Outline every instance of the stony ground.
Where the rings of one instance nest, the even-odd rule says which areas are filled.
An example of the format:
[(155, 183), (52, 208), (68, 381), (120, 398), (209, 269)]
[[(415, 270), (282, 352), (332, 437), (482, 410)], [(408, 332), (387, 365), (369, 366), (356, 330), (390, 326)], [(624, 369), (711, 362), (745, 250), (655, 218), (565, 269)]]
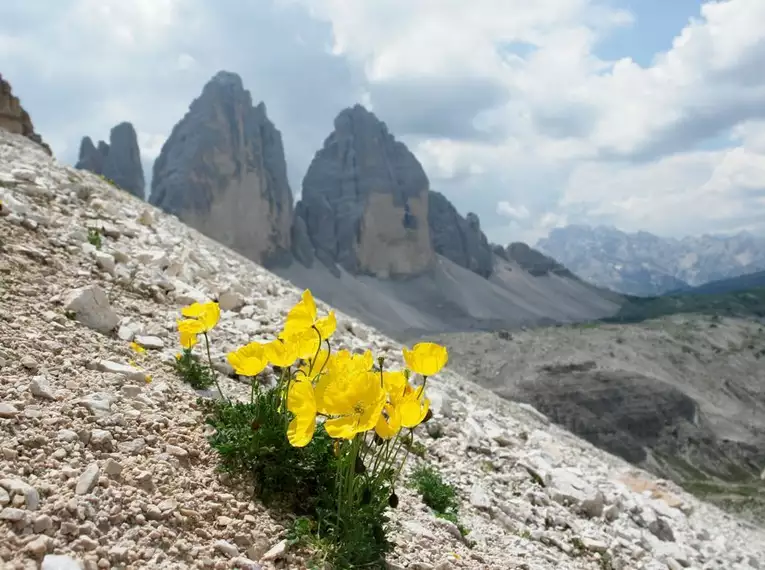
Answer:
[[(235, 485), (215, 471), (216, 459), (207, 444), (196, 393), (177, 379), (170, 365), (176, 350), (175, 320), (183, 303), (218, 295), (225, 311), (213, 335), (213, 356), (220, 364), (224, 392), (243, 397), (249, 388), (228, 374), (221, 355), (245, 341), (270, 338), (300, 293), (296, 288), (94, 176), (57, 164), (25, 139), (0, 132), (0, 547), (1, 568), (164, 568), (306, 568), (304, 552), (285, 547), (286, 517), (265, 509), (246, 487)], [(436, 416), (419, 438), (428, 448), (425, 458), (458, 487), (462, 503), (461, 522), (471, 531), (464, 540), (454, 525), (435, 518), (413, 493), (402, 488), (399, 508), (392, 513), (395, 548), (388, 565), (393, 569), (636, 569), (651, 570), (687, 568), (731, 570), (765, 567), (765, 532), (694, 499), (670, 483), (657, 480), (560, 429), (531, 407), (507, 402), (450, 371), (429, 386)], [(371, 348), (397, 360), (398, 345), (341, 314), (336, 344), (351, 349)], [(104, 235), (100, 250), (88, 242), (88, 227), (102, 228)], [(151, 350), (142, 355), (132, 354), (128, 343), (136, 337)]]
[(461, 333), (434, 337), (450, 348), (455, 368), (498, 394), (533, 405), (564, 426), (602, 447), (665, 477), (669, 477), (730, 508), (765, 522), (765, 480), (759, 480), (765, 464), (765, 323), (756, 319), (740, 319), (681, 314), (636, 324), (624, 325), (592, 323), (497, 333)]

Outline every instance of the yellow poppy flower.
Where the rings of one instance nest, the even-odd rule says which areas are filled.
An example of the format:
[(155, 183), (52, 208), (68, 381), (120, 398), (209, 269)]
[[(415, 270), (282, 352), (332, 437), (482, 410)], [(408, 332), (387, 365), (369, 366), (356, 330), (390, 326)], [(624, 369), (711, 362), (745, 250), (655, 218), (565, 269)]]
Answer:
[(446, 348), (440, 345), (433, 343), (426, 342), (415, 344), (411, 351), (404, 347), (402, 350), (403, 356), (407, 366), (410, 370), (423, 376), (431, 376), (437, 374), (446, 364), (448, 360), (448, 353)]
[(383, 371), (383, 387), (387, 394), (391, 403), (395, 405), (403, 398), (408, 388), (411, 390), (406, 377), (402, 371)]
[(282, 334), (285, 338), (299, 334), (315, 327), (321, 334), (322, 341), (330, 337), (335, 331), (337, 327), (336, 315), (334, 311), (330, 311), (327, 316), (319, 319), (315, 302), (310, 290), (306, 289), (303, 293), (300, 300), (289, 312), (287, 316)]
[(146, 349), (144, 347), (134, 341), (130, 343), (130, 348), (136, 352), (140, 354), (141, 353), (145, 353)]
[(315, 302), (309, 288), (303, 292), (301, 299), (288, 313), (284, 327), (284, 335), (287, 336), (302, 332), (313, 327), (317, 319), (317, 310)]
[(189, 318), (190, 319), (183, 319), (177, 321), (177, 327), (180, 334), (195, 335), (204, 333), (206, 330), (203, 322), (198, 320)]
[(362, 354), (352, 354), (346, 349), (342, 349), (331, 354), (326, 368), (334, 373), (347, 372), (352, 375), (357, 372), (368, 371), (372, 369), (373, 363), (373, 357), (371, 351), (367, 351)]
[(277, 339), (264, 345), (265, 355), (267, 361), (273, 365), (283, 368), (290, 366), (298, 359), (298, 350), (296, 344), (281, 339)]
[(413, 428), (420, 424), (426, 416), (430, 405), (430, 400), (423, 397), (423, 388), (420, 387), (415, 390), (410, 391), (400, 400), (396, 406), (400, 414), (401, 422), (402, 427)]
[(212, 301), (205, 303), (200, 303), (196, 302), (181, 309), (181, 314), (185, 317), (199, 321), (204, 326), (202, 332), (207, 332), (213, 329), (220, 319), (220, 308), (217, 302)]
[(314, 358), (319, 347), (319, 336), (317, 332), (311, 328), (307, 328), (298, 332), (294, 332), (288, 335), (284, 334), (281, 338), (287, 343), (291, 344), (296, 352), (297, 358), (305, 359)]
[(315, 322), (315, 326), (321, 334), (322, 340), (325, 340), (331, 337), (336, 330), (337, 324), (335, 313), (332, 309), (325, 318), (319, 319)]
[(377, 434), (384, 439), (388, 439), (394, 436), (403, 427), (413, 427), (421, 423), (427, 413), (429, 406), (429, 400), (426, 404), (418, 399), (422, 392), (422, 388), (415, 390), (409, 383), (403, 371), (384, 371), (382, 381), (383, 389), (387, 394), (389, 402), (384, 406), (384, 411), (379, 418), (375, 429)]
[(197, 334), (186, 330), (180, 330), (180, 345), (185, 349), (191, 349), (198, 341)]
[(151, 375), (147, 374), (146, 374), (144, 379), (146, 383), (151, 383), (151, 382), (153, 378)]
[(240, 375), (253, 377), (259, 374), (265, 367), (267, 363), (264, 347), (261, 343), (253, 342), (227, 354), (227, 359), (234, 369), (236, 373)]
[(352, 374), (344, 374), (334, 378), (324, 386), (321, 395), (321, 402), (317, 402), (319, 408), (325, 409), (328, 415), (337, 416), (327, 420), (324, 424), (327, 433), (332, 437), (338, 439), (352, 439), (356, 434), (373, 429), (377, 423), (385, 402), (385, 393), (380, 385), (379, 377), (372, 372), (365, 371)]
[(295, 415), (288, 426), (287, 435), (290, 444), (295, 447), (303, 447), (311, 441), (315, 431), (317, 410), (313, 386), (310, 381), (302, 380), (291, 382), (287, 397), (287, 409)]
[(401, 429), (401, 414), (398, 408), (391, 404), (385, 404), (382, 412), (378, 418), (375, 428), (375, 432), (383, 439), (389, 439), (395, 436)]

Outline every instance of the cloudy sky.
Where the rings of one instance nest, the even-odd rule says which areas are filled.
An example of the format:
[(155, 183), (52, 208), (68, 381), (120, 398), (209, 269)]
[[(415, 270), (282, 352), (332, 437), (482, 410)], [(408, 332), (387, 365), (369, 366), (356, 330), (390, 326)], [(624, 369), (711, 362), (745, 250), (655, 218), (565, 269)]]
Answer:
[(75, 163), (80, 137), (106, 138), (112, 125), (128, 119), (136, 126), (147, 167), (152, 163), (168, 133), (209, 78), (221, 68), (239, 73), (256, 101), (264, 100), (272, 120), (283, 133), (293, 192), (299, 194), (303, 172), (342, 108), (360, 101), (372, 109), (423, 163), (433, 188), (446, 194), (462, 212), (476, 211), (491, 241), (536, 240), (553, 227), (570, 223), (611, 224), (628, 231), (641, 229), (672, 236), (747, 230), (765, 235), (765, 0), (753, 0), (153, 0), (1, 0), (0, 5), (0, 68), (60, 160)]

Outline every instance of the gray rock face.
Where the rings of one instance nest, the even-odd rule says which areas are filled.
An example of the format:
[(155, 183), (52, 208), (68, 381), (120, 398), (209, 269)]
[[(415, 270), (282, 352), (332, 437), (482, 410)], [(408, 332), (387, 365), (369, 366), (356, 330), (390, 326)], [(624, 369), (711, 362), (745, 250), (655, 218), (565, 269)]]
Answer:
[[(719, 477), (734, 479), (739, 473), (747, 473), (754, 478), (759, 466), (765, 462), (765, 451), (763, 447), (721, 437), (707, 420), (696, 401), (680, 388), (672, 386), (646, 375), (621, 371), (601, 370), (575, 366), (549, 366), (532, 382), (522, 383), (514, 397), (531, 404), (555, 422), (602, 448), (631, 462), (657, 468), (648, 460), (647, 449), (661, 459), (674, 458), (676, 465), (685, 463), (716, 473)], [(672, 472), (665, 469), (662, 474), (668, 475)]]
[[(301, 205), (297, 210), (294, 234), (301, 235), (303, 222), (317, 258), (331, 268), (337, 263), (353, 274), (366, 274), (384, 278), (419, 274), (431, 267), (435, 260), (428, 224), (428, 179), (419, 162), (403, 143), (396, 141), (383, 122), (361, 106), (357, 105), (341, 112), (335, 120), (334, 130), (314, 157), (304, 178)], [(293, 254), (300, 258), (304, 253), (293, 247)]]
[(576, 278), (576, 276), (564, 266), (552, 258), (545, 255), (522, 242), (515, 242), (508, 245), (506, 249), (506, 259), (514, 261), (520, 265), (524, 270), (535, 276), (540, 276), (550, 274), (550, 273), (570, 278)]
[[(307, 228), (305, 206), (303, 202), (299, 202), (296, 206), (291, 233), (293, 255), (297, 261), (310, 268), (313, 264), (315, 258), (313, 245)], [(334, 264), (329, 264), (330, 267), (335, 267)]]
[(112, 180), (120, 187), (134, 195), (143, 199), (145, 191), (145, 181), (136, 131), (130, 122), (122, 122), (111, 129), (109, 144), (99, 140), (97, 149), (90, 137), (84, 137), (81, 142), (78, 162), (75, 167), (102, 175)]
[(200, 96), (192, 102), (188, 112), (173, 129), (154, 165), (151, 195), (149, 201), (214, 239), (259, 263), (270, 263), (289, 251), (293, 205), (292, 193), (288, 182), (281, 134), (267, 116), (264, 103), (253, 106), (251, 95), (243, 86), (241, 79), (237, 74), (221, 71), (206, 84)]
[[(93, 172), (97, 174), (103, 174), (103, 169), (104, 155), (98, 150), (89, 136), (84, 136), (81, 142), (78, 161), (75, 167)], [(101, 141), (100, 146), (106, 144)]]
[(491, 247), (486, 237), (480, 228), (480, 222), (478, 216), (473, 213), (469, 213), (463, 218), (447, 198), (437, 191), (429, 191), (428, 219), (433, 247), (436, 252), (457, 264), (470, 270), (484, 277), (489, 277), (493, 269), (493, 257)]

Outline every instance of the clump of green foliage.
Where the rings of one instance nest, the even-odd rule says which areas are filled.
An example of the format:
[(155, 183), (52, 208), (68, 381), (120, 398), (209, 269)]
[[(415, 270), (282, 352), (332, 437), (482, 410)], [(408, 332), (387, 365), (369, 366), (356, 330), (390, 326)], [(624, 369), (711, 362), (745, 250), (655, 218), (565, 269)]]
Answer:
[[(209, 442), (219, 455), (221, 470), (235, 476), (243, 477), (252, 483), (258, 496), (267, 504), (299, 515), (290, 534), (291, 542), (304, 544), (315, 551), (315, 557), (323, 561), (331, 561), (335, 568), (381, 567), (383, 555), (392, 547), (386, 538), (387, 510), (396, 494), (388, 485), (367, 477), (367, 466), (362, 458), (369, 454), (369, 449), (355, 457), (335, 452), (337, 448), (323, 427), (319, 426), (312, 440), (304, 447), (293, 447), (284, 435), (290, 419), (281, 409), (282, 397), (277, 387), (255, 392), (251, 403), (216, 401), (205, 401), (203, 405), (207, 415), (207, 423), (216, 429)], [(361, 482), (358, 490), (360, 500), (353, 511), (339, 513), (336, 480), (339, 471), (358, 474)]]
[(101, 232), (96, 228), (88, 228), (88, 242), (99, 250), (101, 249), (102, 245), (102, 239)]
[(187, 383), (195, 389), (202, 390), (209, 388), (215, 383), (212, 374), (211, 369), (208, 365), (202, 364), (190, 348), (188, 348), (177, 354), (174, 366), (176, 373)]
[(105, 182), (116, 188), (120, 187), (111, 179), (107, 177), (100, 173), (99, 177)]
[(410, 477), (410, 486), (420, 494), (424, 503), (433, 510), (436, 516), (454, 523), (464, 537), (469, 531), (459, 522), (459, 502), (455, 487), (444, 480), (437, 469), (427, 464), (422, 464), (415, 468)]
[(414, 440), (413, 435), (410, 433), (403, 437), (402, 438), (402, 445), (406, 448), (408, 452), (421, 458), (424, 458), (427, 452), (427, 448), (422, 442)]

